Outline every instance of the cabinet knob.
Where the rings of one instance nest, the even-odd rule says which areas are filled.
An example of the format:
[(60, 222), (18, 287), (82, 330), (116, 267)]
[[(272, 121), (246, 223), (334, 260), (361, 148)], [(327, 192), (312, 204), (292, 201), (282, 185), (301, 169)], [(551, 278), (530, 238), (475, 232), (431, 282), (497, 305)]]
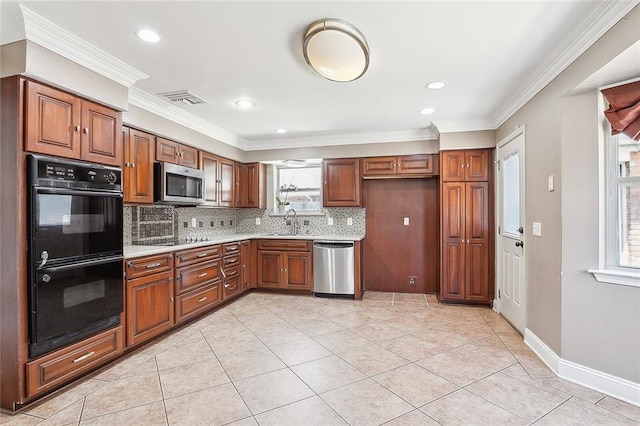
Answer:
[(76, 125), (75, 127), (75, 131), (79, 132), (81, 130), (81, 126), (80, 125)]
[(87, 134), (89, 133), (89, 128), (87, 127), (84, 128), (84, 133)]
[(133, 168), (135, 168), (135, 164), (133, 161), (131, 164), (132, 169)]

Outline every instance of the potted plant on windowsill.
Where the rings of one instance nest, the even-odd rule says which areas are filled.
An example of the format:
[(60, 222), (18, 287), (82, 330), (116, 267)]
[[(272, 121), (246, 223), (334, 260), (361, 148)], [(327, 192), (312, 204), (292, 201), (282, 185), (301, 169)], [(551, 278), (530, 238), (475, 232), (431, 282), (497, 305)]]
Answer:
[(280, 196), (276, 196), (277, 209), (278, 213), (283, 214), (286, 212), (286, 206), (290, 204), (290, 203), (285, 200), (281, 199)]
[(291, 203), (287, 200), (289, 192), (294, 191), (298, 188), (291, 183), (290, 185), (285, 184), (281, 185), (279, 190), (280, 194), (276, 196), (276, 201), (277, 209), (278, 213), (282, 214), (286, 213), (287, 207)]

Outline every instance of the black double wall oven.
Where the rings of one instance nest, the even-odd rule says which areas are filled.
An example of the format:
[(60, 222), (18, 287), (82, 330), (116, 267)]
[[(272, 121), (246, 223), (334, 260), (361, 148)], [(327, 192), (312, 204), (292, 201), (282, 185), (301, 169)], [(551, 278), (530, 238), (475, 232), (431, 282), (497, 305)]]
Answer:
[(29, 201), (29, 303), (30, 307), (29, 330), (29, 355), (33, 358), (75, 342), (119, 324), (123, 305), (123, 201), (121, 169), (88, 163), (49, 157), (30, 155), (28, 159)]

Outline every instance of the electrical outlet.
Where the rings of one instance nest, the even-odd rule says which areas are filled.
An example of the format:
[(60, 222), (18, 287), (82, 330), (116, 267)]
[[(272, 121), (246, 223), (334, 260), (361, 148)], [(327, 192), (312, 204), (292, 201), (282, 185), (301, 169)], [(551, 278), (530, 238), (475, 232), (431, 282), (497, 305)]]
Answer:
[(203, 221), (199, 221), (198, 223), (198, 227), (203, 227), (204, 224)]
[(214, 227), (214, 221), (210, 221), (210, 226), (213, 227)]
[(261, 217), (260, 219), (259, 217), (255, 219), (255, 224), (258, 226), (262, 225), (261, 224)]
[(404, 217), (403, 224), (406, 226), (410, 225), (409, 224), (409, 217)]
[(349, 217), (348, 219), (347, 217), (347, 224), (348, 226), (352, 226), (353, 224), (353, 219)]
[(332, 217), (328, 217), (327, 220), (327, 222), (328, 226), (332, 226), (334, 225), (334, 221)]
[(230, 220), (229, 223), (230, 226), (233, 226), (233, 220)]
[(224, 226), (224, 220), (223, 220), (221, 221), (220, 222), (220, 226)]
[(310, 225), (310, 221), (308, 220), (303, 220), (303, 225), (307, 226)]
[(409, 282), (409, 286), (416, 286), (416, 284), (417, 276), (408, 276)]
[(188, 222), (184, 221), (186, 222), (183, 222), (183, 226), (184, 228), (188, 228), (189, 225)]
[(197, 227), (197, 220), (196, 218), (192, 218), (191, 221), (191, 226), (193, 227)]

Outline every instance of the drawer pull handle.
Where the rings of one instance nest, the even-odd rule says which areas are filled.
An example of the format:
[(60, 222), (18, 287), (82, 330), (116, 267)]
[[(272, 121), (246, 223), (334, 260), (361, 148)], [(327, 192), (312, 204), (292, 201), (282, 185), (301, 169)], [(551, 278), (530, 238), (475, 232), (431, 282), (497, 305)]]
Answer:
[(75, 363), (83, 361), (92, 356), (95, 354), (95, 351), (92, 351), (80, 357), (73, 360), (73, 363)]
[(149, 269), (161, 266), (161, 263), (153, 263), (146, 265), (146, 269)]
[(200, 258), (205, 257), (209, 255), (208, 253), (200, 253), (202, 254), (198, 254), (197, 257)]
[(206, 273), (202, 273), (198, 275), (198, 278), (200, 278), (204, 277), (208, 275), (208, 273), (204, 272)]
[(221, 273), (222, 273), (224, 279), (228, 278), (227, 277), (227, 276), (223, 269), (221, 269)]
[(224, 288), (228, 288), (229, 286), (229, 284), (224, 284)]
[(200, 303), (205, 302), (203, 301), (207, 300), (207, 297), (203, 297), (201, 298), (196, 302)]

